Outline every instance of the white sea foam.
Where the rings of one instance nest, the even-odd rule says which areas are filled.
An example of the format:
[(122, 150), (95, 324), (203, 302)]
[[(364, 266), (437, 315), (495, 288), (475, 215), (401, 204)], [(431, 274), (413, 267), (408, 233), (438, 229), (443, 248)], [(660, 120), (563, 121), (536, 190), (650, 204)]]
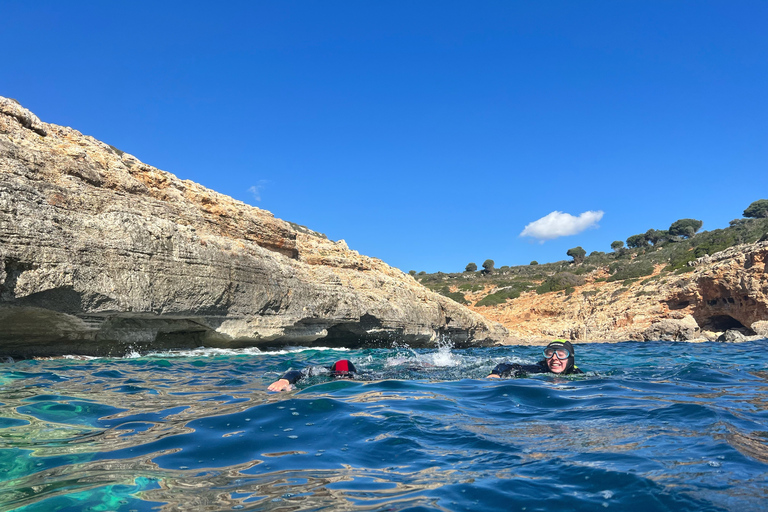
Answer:
[(399, 350), (397, 354), (387, 358), (385, 365), (389, 367), (404, 365), (408, 365), (424, 367), (455, 367), (463, 364), (463, 358), (452, 352), (453, 344), (450, 340), (444, 339), (437, 343), (437, 350), (424, 353), (420, 353), (411, 348), (407, 345), (394, 345)]
[(289, 354), (307, 351), (350, 351), (346, 348), (316, 347), (286, 347), (282, 349), (269, 351), (263, 351), (256, 347), (249, 347), (233, 349), (200, 347), (195, 349), (159, 351), (155, 352), (150, 352), (142, 356), (135, 352), (126, 355), (125, 358), (148, 357), (178, 358), (189, 357), (204, 357), (227, 356), (249, 355), (268, 356)]

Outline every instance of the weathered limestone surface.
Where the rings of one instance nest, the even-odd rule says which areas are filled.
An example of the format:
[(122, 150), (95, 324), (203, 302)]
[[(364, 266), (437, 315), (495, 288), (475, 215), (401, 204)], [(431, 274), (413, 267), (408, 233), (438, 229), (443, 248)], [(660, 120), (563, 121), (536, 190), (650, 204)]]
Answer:
[(363, 256), (310, 230), (274, 218), (271, 214), (142, 163), (132, 156), (73, 129), (45, 123), (12, 100), (0, 97), (0, 355), (110, 354), (151, 347), (278, 345), (285, 344), (358, 346), (365, 343), (388, 344), (394, 340), (428, 347), (445, 334), (459, 346), (501, 341), (507, 333), (502, 326), (417, 284), (414, 279), (374, 258)]
[(662, 264), (653, 276), (627, 287), (620, 282), (601, 282), (597, 279), (608, 275), (598, 272), (587, 276), (587, 282), (569, 295), (561, 292), (539, 295), (531, 291), (498, 306), (474, 308), (489, 318), (499, 321), (509, 329), (512, 343), (539, 342), (556, 336), (578, 341), (660, 340), (679, 341), (704, 340), (737, 341), (768, 337), (768, 275), (765, 270), (768, 257), (768, 241), (733, 247), (693, 262), (694, 269), (687, 273), (661, 275)]

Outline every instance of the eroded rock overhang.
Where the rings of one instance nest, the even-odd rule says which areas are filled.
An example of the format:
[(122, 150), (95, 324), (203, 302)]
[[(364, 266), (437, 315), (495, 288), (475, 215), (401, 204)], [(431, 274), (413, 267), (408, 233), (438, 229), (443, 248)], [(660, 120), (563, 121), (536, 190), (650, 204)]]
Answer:
[(447, 335), (458, 345), (488, 344), (505, 338), (506, 329), (421, 286), (412, 277), (311, 230), (277, 219), (271, 214), (142, 163), (130, 155), (69, 128), (44, 123), (13, 101), (0, 97), (0, 355), (20, 356), (74, 354), (109, 355), (131, 350), (201, 346), (224, 347), (298, 345), (385, 345), (397, 341), (428, 347)]

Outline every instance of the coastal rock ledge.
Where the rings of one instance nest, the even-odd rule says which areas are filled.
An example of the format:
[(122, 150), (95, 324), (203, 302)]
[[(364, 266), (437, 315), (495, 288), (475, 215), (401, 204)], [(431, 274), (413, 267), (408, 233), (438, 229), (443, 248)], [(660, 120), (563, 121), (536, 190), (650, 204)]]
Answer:
[(420, 285), (410, 276), (377, 260), (348, 249), (344, 241), (334, 242), (306, 228), (276, 218), (269, 212), (243, 203), (150, 166), (132, 156), (73, 129), (45, 123), (14, 100), (0, 97), (0, 356), (25, 357), (70, 354), (107, 355), (161, 348), (273, 346), (388, 346), (394, 341), (416, 346), (433, 346), (445, 337), (458, 346), (493, 344), (506, 338), (506, 328)]

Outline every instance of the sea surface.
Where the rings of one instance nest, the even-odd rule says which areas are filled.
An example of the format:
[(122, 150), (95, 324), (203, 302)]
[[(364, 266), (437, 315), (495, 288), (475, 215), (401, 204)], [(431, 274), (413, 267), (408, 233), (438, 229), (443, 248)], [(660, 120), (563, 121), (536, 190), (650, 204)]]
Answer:
[[(739, 344), (660, 342), (577, 345), (577, 363), (587, 374), (567, 378), (543, 375), (501, 381), (484, 378), (502, 360), (532, 364), (541, 358), (541, 347), (518, 346), (456, 350), (446, 343), (431, 351), (397, 346), (387, 349), (350, 350), (293, 348), (274, 352), (206, 349), (127, 356), (115, 359), (61, 359), (0, 362), (0, 511), (126, 511), (323, 510), (418, 511), (539, 510), (574, 511), (759, 511), (768, 508), (768, 340)], [(307, 378), (291, 391), (270, 394), (266, 387), (288, 369), (330, 364), (341, 358), (351, 359), (361, 373), (357, 380), (330, 380), (324, 375)]]

